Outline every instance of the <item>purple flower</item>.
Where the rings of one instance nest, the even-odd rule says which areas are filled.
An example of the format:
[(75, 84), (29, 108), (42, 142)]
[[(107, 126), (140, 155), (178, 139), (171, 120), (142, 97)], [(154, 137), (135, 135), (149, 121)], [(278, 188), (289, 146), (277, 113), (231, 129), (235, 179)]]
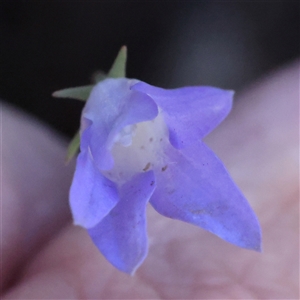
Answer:
[(215, 128), (228, 115), (232, 104), (233, 92), (210, 87), (187, 87), (170, 90), (161, 89), (137, 80), (121, 78), (118, 79), (107, 79), (97, 84), (93, 89), (82, 113), (80, 135), (81, 133), (80, 153), (77, 159), (77, 165), (70, 193), (70, 202), (75, 224), (80, 225), (87, 229), (94, 243), (108, 260), (121, 271), (132, 273), (140, 266), (147, 254), (146, 206), (148, 202), (162, 215), (187, 222), (203, 228), (229, 242), (241, 247), (260, 251), (261, 239), (260, 227), (255, 215), (247, 201), (232, 180), (216, 155), (200, 140)]

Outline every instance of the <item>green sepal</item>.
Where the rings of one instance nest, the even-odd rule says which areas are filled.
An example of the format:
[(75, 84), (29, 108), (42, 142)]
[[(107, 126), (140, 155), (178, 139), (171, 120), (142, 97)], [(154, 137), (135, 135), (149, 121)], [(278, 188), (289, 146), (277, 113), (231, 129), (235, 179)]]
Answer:
[(85, 86), (71, 88), (68, 88), (56, 91), (52, 94), (53, 97), (62, 98), (69, 98), (85, 101), (87, 100), (94, 85), (89, 85)]
[(107, 75), (108, 77), (113, 78), (125, 78), (126, 76), (126, 70), (127, 52), (127, 48), (126, 46), (122, 46), (111, 68)]
[(79, 131), (78, 131), (73, 138), (69, 144), (67, 151), (66, 159), (65, 160), (67, 165), (71, 160), (78, 152), (80, 145), (80, 136)]

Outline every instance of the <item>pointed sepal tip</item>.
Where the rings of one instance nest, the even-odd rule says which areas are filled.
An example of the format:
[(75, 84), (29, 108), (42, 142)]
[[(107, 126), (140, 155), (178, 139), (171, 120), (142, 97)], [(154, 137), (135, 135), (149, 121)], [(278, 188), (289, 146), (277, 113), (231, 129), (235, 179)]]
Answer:
[(126, 46), (122, 46), (111, 68), (107, 75), (108, 77), (113, 78), (125, 78), (126, 76), (126, 70), (127, 52), (127, 48)]

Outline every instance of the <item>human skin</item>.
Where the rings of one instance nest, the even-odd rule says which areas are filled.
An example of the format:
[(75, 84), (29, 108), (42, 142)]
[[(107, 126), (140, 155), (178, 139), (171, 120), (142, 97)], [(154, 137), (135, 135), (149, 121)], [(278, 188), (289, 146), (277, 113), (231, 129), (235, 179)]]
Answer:
[(116, 270), (106, 261), (93, 244), (85, 230), (72, 225), (68, 204), (68, 192), (74, 169), (74, 162), (66, 167), (63, 162), (67, 144), (47, 128), (31, 118), (3, 105), (2, 110), (1, 178), (2, 224), (1, 250), (2, 290), (3, 299), (299, 299), (299, 168), (298, 160), (299, 142), (299, 61), (257, 82), (242, 93), (238, 93), (233, 110), (227, 119), (212, 133), (206, 138), (206, 142), (223, 161), (235, 181), (244, 193), (260, 220), (263, 236), (263, 253), (258, 253), (236, 247), (197, 227), (163, 217), (148, 206), (149, 256), (133, 277)]

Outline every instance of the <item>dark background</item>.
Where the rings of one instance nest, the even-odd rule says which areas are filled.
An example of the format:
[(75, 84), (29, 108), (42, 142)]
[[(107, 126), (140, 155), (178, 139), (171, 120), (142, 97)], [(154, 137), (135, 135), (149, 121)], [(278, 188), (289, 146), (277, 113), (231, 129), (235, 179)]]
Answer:
[(0, 97), (7, 102), (15, 104), (53, 126), (60, 132), (70, 136), (77, 130), (82, 102), (66, 99), (55, 99), (50, 96), (53, 91), (67, 87), (89, 84), (92, 73), (100, 69), (107, 71), (112, 63), (120, 47), (125, 44), (129, 50), (129, 56), (127, 72), (128, 76), (140, 79), (152, 84), (168, 88), (177, 87), (184, 85), (212, 85), (232, 89), (239, 89), (264, 73), (296, 58), (299, 54), (299, 29), (300, 25), (299, 10), (299, 1), (127, 1), (29, 1), (11, 0), (0, 2), (0, 38), (1, 42), (0, 69)]

